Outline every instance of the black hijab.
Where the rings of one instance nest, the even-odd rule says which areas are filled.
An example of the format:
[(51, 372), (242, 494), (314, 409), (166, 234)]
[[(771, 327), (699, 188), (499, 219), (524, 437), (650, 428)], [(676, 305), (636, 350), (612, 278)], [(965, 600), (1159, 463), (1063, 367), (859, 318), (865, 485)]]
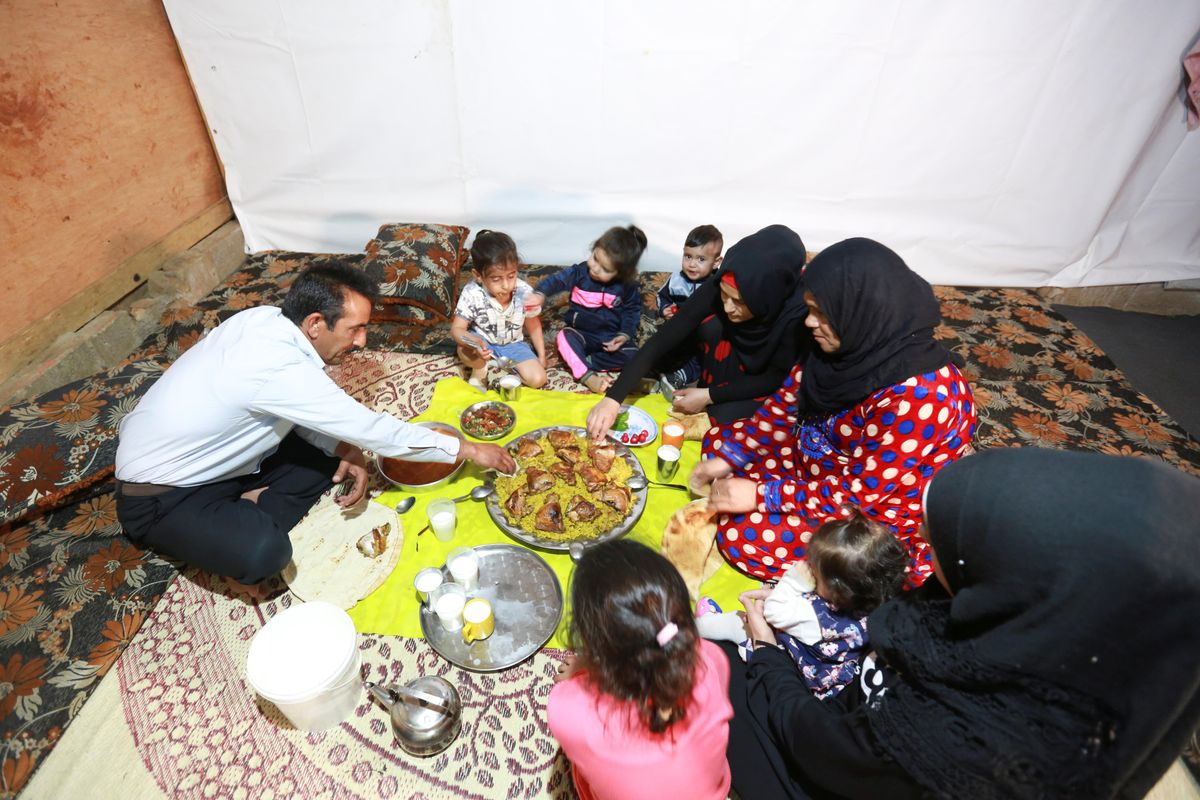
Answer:
[(991, 450), (945, 467), (930, 483), (926, 504), (929, 539), (954, 595), (937, 599), (924, 587), (885, 604), (869, 618), (872, 645), (904, 679), (869, 706), (868, 720), (880, 746), (918, 781), (939, 796), (983, 798), (1068, 797), (1143, 797), (1176, 758), (1200, 719), (1200, 481), (1153, 459), (1023, 448)]
[(906, 265), (899, 255), (880, 243), (864, 238), (852, 238), (836, 244), (818, 254), (804, 272), (804, 288), (811, 292), (841, 341), (840, 349), (829, 355), (814, 346), (807, 358), (801, 384), (802, 413), (838, 412), (858, 403), (877, 390), (903, 382), (913, 376), (937, 370), (957, 358), (933, 339), (933, 330), (941, 321), (940, 308), (929, 284)]
[(807, 312), (801, 287), (801, 275), (806, 259), (806, 250), (800, 236), (788, 227), (779, 224), (769, 226), (740, 240), (728, 250), (716, 279), (732, 275), (742, 299), (754, 317), (742, 323), (734, 323), (725, 316), (723, 308), (719, 311), (732, 348), (736, 351), (748, 374), (762, 373), (772, 360), (777, 360), (782, 348), (796, 355), (790, 360), (797, 361), (801, 334), (798, 330)]

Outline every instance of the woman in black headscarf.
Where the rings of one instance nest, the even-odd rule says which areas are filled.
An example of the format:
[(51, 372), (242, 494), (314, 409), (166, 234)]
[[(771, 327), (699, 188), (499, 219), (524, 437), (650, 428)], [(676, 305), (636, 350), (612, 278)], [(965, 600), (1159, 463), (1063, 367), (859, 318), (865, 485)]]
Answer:
[[(926, 500), (926, 524), (941, 578), (885, 604), (868, 618), (873, 654), (864, 665), (860, 683), (824, 703), (811, 697), (787, 654), (768, 644), (757, 646), (746, 666), (733, 651), (731, 693), (735, 712), (729, 748), (734, 787), (745, 798), (807, 797), (1142, 798), (1177, 757), (1200, 717), (1200, 480), (1149, 459), (1024, 448), (992, 450), (953, 464), (931, 481)], [(753, 638), (775, 642), (758, 606), (750, 600), (747, 612)]]
[(691, 483), (699, 492), (711, 487), (710, 508), (719, 512), (717, 544), (728, 561), (741, 572), (766, 580), (777, 578), (790, 563), (805, 558), (808, 537), (823, 523), (837, 516), (843, 503), (855, 504), (869, 517), (891, 528), (912, 557), (911, 583), (919, 584), (932, 572), (925, 542), (918, 534), (921, 491), (935, 472), (968, 452), (977, 420), (971, 391), (952, 354), (932, 338), (941, 313), (930, 285), (889, 248), (867, 238), (843, 240), (820, 253), (803, 272), (803, 296), (809, 308), (805, 323), (817, 345), (752, 417), (705, 439), (705, 460), (692, 472)]
[(728, 250), (719, 271), (715, 272), (644, 345), (588, 416), (587, 427), (592, 438), (603, 437), (614, 422), (622, 402), (647, 374), (655, 374), (677, 359), (681, 350), (699, 349), (702, 373), (698, 387), (677, 392), (675, 408), (686, 413), (705, 411), (715, 423), (723, 425), (752, 414), (770, 394), (777, 390), (789, 371), (805, 353), (811, 341), (802, 323), (807, 312), (799, 286), (807, 252), (799, 235), (784, 225), (771, 225), (743, 239)]

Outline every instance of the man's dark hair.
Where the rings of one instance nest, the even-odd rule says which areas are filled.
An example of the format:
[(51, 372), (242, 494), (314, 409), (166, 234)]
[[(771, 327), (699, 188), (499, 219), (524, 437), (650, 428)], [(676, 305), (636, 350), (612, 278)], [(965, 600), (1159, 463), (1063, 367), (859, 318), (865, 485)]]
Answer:
[(335, 261), (309, 267), (295, 281), (281, 305), (282, 314), (298, 326), (312, 313), (320, 313), (329, 328), (334, 328), (344, 312), (345, 293), (351, 292), (361, 295), (373, 302), (378, 294), (378, 283), (360, 269), (344, 262)]
[(685, 240), (685, 247), (702, 247), (712, 242), (718, 243), (718, 253), (723, 247), (723, 237), (720, 231), (714, 226), (709, 224), (696, 227), (689, 232)]

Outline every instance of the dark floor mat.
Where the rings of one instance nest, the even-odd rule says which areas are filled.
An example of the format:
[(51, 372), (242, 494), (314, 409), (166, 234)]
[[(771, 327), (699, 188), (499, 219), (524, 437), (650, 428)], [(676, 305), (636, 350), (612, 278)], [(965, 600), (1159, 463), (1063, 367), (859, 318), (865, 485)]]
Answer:
[(1053, 306), (1055, 310), (1084, 332), (1110, 357), (1132, 385), (1154, 400), (1196, 440), (1200, 440), (1200, 316), (1165, 316), (1093, 307)]

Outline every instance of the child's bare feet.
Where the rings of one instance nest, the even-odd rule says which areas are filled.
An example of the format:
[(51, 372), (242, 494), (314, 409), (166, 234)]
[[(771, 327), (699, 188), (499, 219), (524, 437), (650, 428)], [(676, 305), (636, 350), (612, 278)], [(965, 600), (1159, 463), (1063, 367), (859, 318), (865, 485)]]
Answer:
[(592, 393), (603, 394), (610, 386), (613, 380), (608, 376), (593, 372), (589, 372), (582, 378), (582, 382)]

